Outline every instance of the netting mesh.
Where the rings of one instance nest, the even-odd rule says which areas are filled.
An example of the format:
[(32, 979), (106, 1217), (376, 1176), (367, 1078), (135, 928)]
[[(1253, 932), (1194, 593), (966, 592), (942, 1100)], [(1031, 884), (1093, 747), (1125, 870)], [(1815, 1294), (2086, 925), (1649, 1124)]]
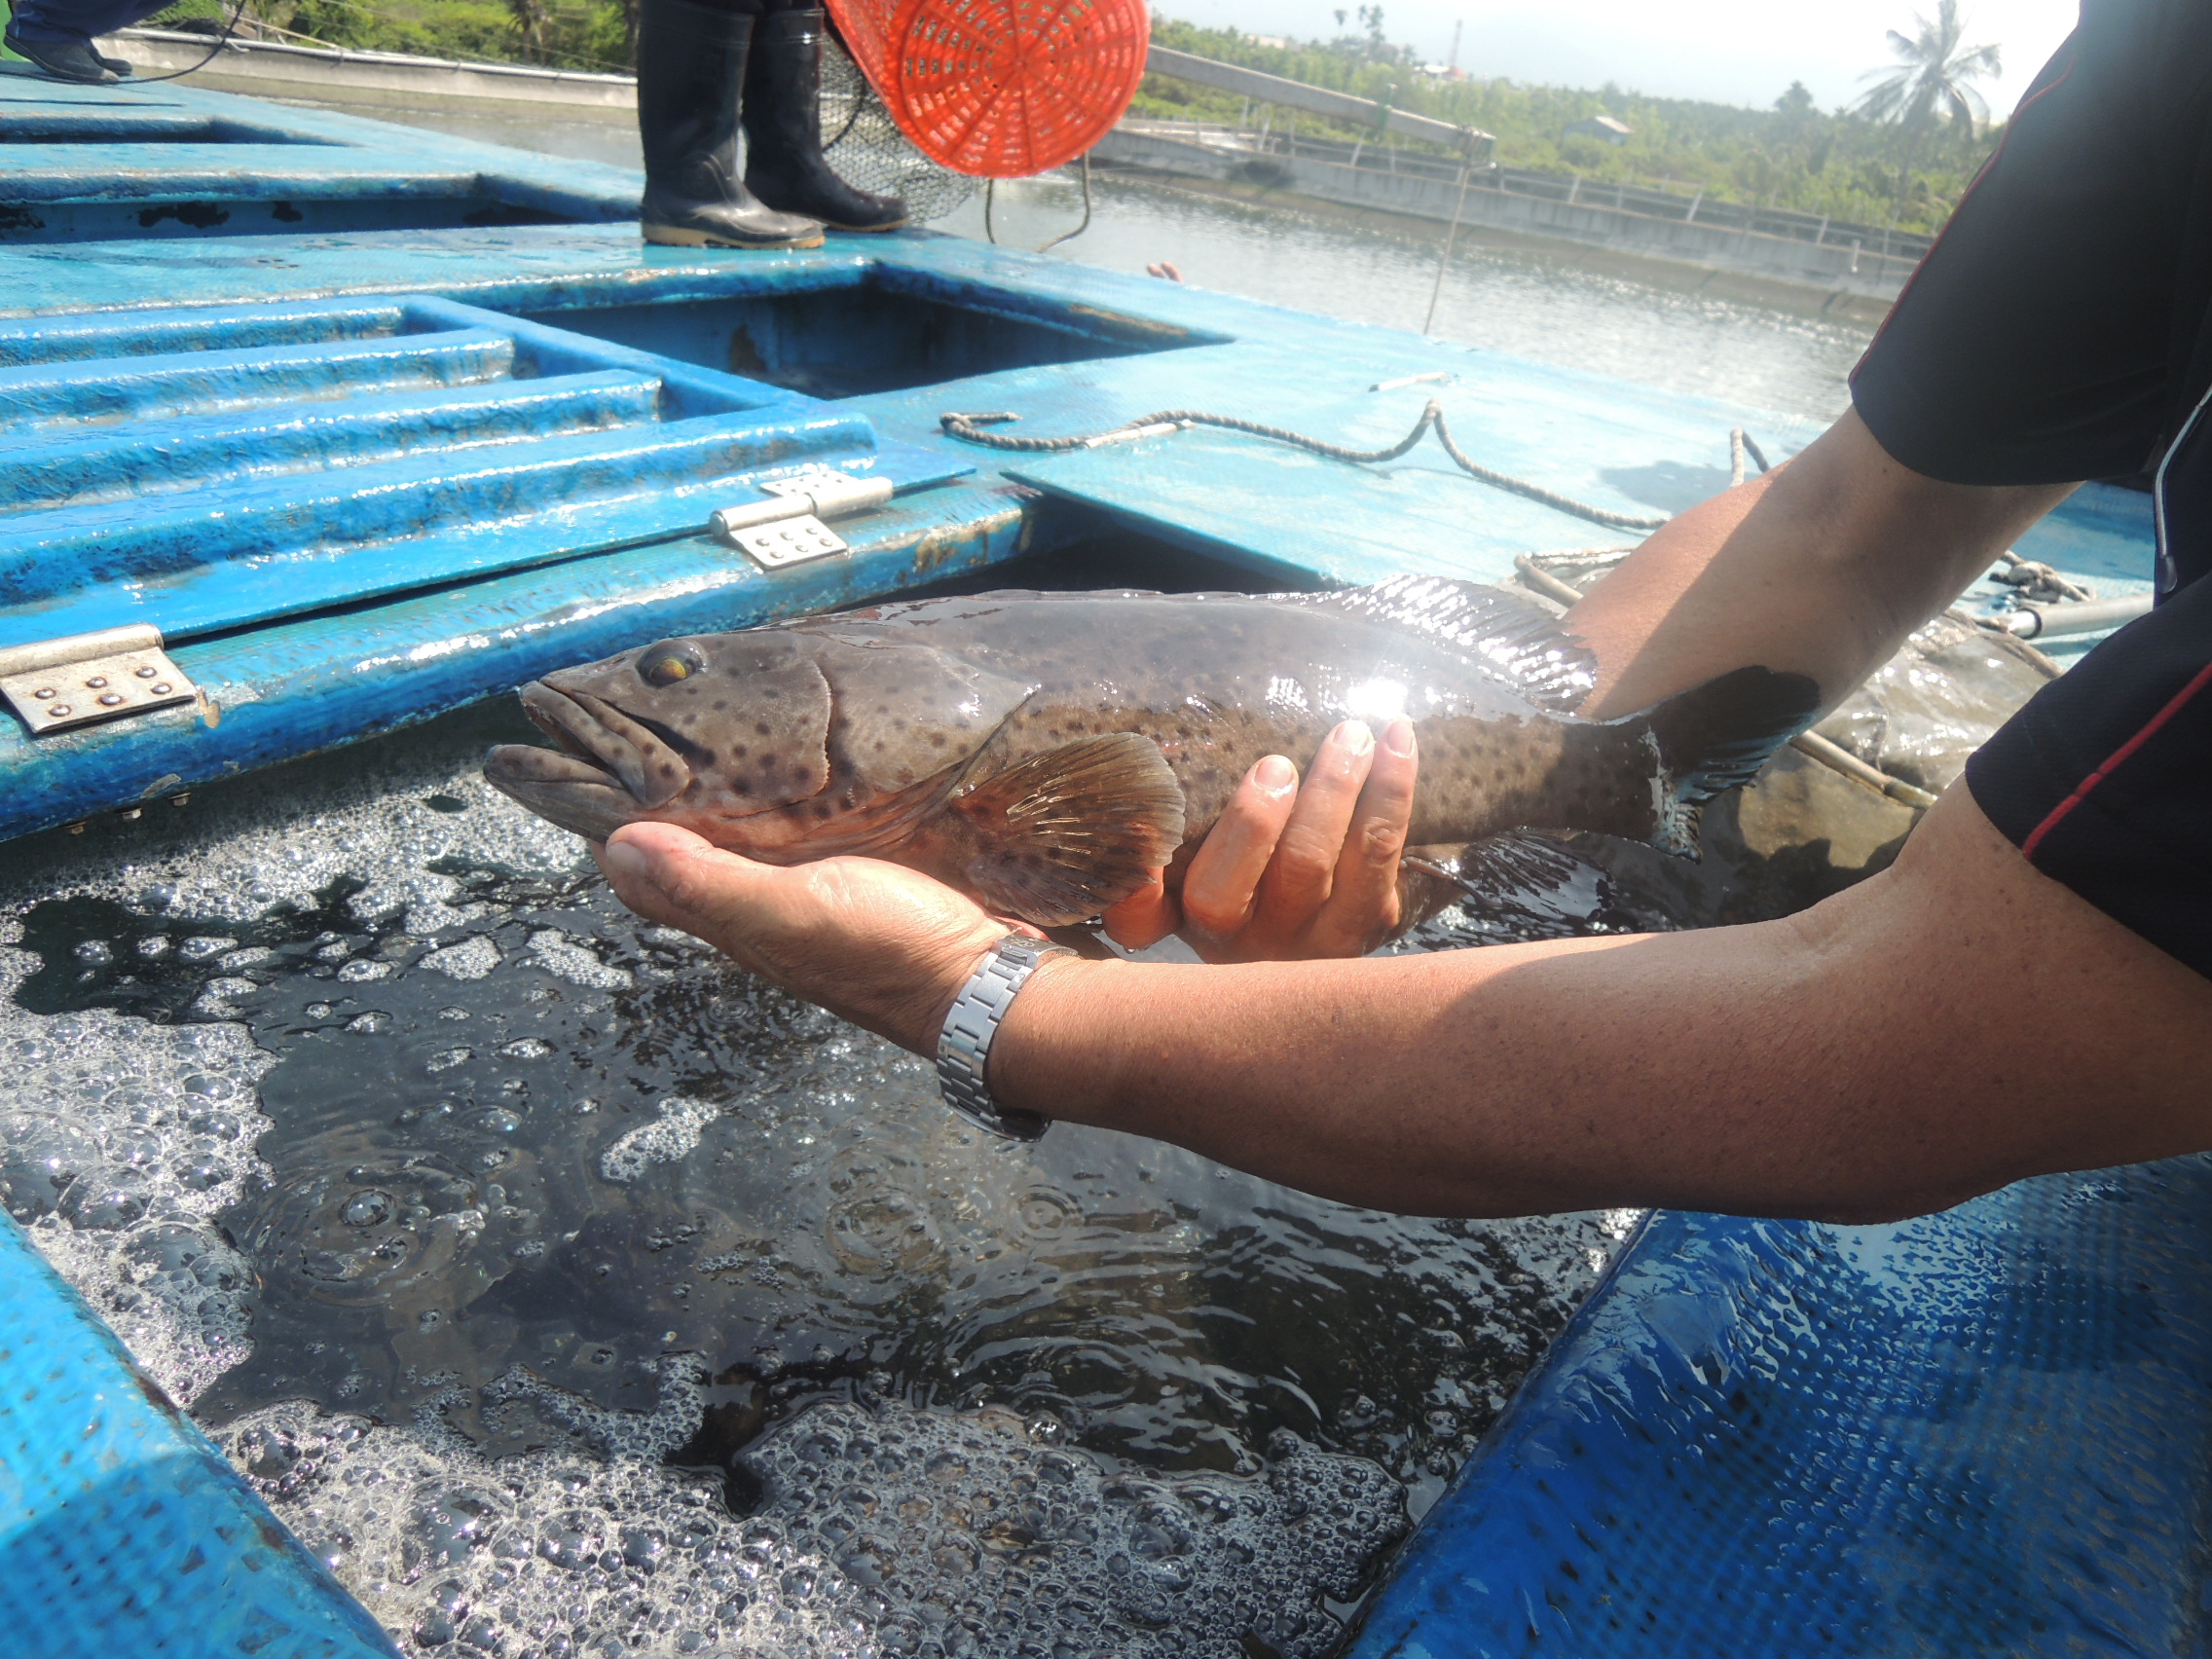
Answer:
[(903, 198), (915, 224), (942, 218), (973, 196), (979, 181), (947, 169), (927, 158), (900, 130), (881, 99), (839, 42), (825, 42), (822, 72), (821, 115), (826, 155), (830, 166), (847, 181), (863, 191)]

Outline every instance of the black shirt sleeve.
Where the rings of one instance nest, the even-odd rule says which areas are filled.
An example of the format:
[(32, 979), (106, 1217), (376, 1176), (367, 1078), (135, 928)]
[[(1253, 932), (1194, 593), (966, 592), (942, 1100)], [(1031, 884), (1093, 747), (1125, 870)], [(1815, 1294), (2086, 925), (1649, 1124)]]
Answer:
[(2199, 579), (2149, 615), (2121, 630), (2046, 686), (1969, 760), (1967, 785), (1983, 814), (2042, 870), (2198, 972), (2212, 977), (2212, 579)]
[[(2139, 473), (2154, 464), (2187, 424), (2212, 370), (2212, 0), (2085, 0), (2080, 26), (2033, 85), (2000, 146), (1905, 290), (1853, 376), (1854, 407), (1893, 459), (1923, 475), (1968, 486), (2046, 483)], [(2212, 974), (2212, 514), (2183, 505), (2212, 501), (2212, 443), (2193, 435), (2168, 467), (2164, 550), (2187, 583), (2152, 614), (2113, 636), (2037, 696), (1969, 762), (1966, 785), (1984, 813), (2042, 870), (2198, 972)]]
[(1990, 160), (1903, 293), (1853, 376), (1854, 406), (1885, 450), (1908, 468), (1947, 482), (1980, 485), (2044, 483), (2134, 474), (2152, 462), (2212, 376), (2205, 323), (2212, 280), (2212, 7), (2203, 0), (2086, 0), (2080, 26), (2034, 83)]

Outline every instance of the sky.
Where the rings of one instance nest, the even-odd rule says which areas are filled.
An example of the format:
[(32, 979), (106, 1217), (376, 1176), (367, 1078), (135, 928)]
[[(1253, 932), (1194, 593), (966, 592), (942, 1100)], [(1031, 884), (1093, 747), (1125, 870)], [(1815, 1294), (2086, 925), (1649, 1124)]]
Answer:
[[(1893, 27), (1912, 36), (1914, 10), (1936, 11), (1930, 0), (1384, 0), (1384, 33), (1442, 62), (1450, 52), (1455, 23), (1464, 21), (1458, 62), (1469, 74), (1593, 89), (1609, 81), (1644, 93), (1767, 106), (1794, 80), (1802, 80), (1824, 108), (1848, 103), (1863, 90), (1862, 73), (1892, 62), (1885, 32)], [(1968, 46), (1993, 42), (2002, 48), (2004, 75), (1980, 86), (1994, 112), (2007, 114), (2075, 22), (2076, 0), (1963, 0)], [(1340, 32), (1333, 14), (1339, 4), (1351, 12), (1358, 0), (1153, 0), (1159, 15), (1258, 34), (1325, 39)]]

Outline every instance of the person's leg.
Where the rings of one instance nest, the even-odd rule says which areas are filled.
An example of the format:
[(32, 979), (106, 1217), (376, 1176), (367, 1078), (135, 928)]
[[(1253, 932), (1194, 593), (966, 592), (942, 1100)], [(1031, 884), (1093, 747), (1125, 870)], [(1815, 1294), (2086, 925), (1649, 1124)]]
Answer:
[(170, 0), (15, 0), (5, 34), (10, 48), (58, 78), (105, 84), (131, 72), (127, 61), (99, 54), (92, 45), (93, 39), (136, 23), (164, 8)]
[(887, 231), (906, 224), (909, 215), (903, 200), (861, 192), (838, 175), (824, 157), (820, 125), (821, 60), (827, 15), (810, 0), (761, 0), (766, 10), (756, 25), (743, 103), (748, 151), (746, 184), (753, 193), (770, 204), (822, 219), (830, 228), (851, 231)]
[(760, 0), (643, 0), (638, 48), (638, 110), (647, 181), (640, 217), (646, 241), (686, 246), (779, 248), (818, 246), (823, 240), (820, 222), (763, 205), (740, 182), (737, 164), (738, 105)]

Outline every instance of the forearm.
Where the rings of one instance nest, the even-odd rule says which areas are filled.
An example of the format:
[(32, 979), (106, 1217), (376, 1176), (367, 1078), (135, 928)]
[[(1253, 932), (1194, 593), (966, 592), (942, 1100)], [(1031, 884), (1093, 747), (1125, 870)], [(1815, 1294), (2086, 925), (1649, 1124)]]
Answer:
[(1949, 1202), (1949, 1188), (1869, 1150), (1901, 1151), (1899, 1138), (1854, 1124), (1849, 1079), (1826, 1074), (1829, 1044), (1789, 1038), (1814, 1029), (1819, 974), (1783, 926), (1543, 943), (1416, 957), (1207, 969), (1129, 964), (1071, 964), (1038, 980), (1016, 1005), (992, 1071), (994, 1091), (1013, 1105), (1168, 1141), (1305, 1191), (1378, 1208), (1425, 1214), (1500, 1215), (1648, 1203), (1755, 1213), (1890, 1213)]
[[(2204, 1136), (2196, 1076), (2212, 1027), (2212, 987), (2040, 876), (1964, 801), (1948, 805), (1931, 849), (1797, 920), (1687, 934), (1495, 947), (1419, 957), (1206, 969), (1061, 962), (1018, 998), (993, 1053), (992, 1088), (1011, 1106), (1163, 1139), (1310, 1192), (1381, 1208), (1470, 1216), (1643, 1203), (1845, 1219), (1915, 1214), (2042, 1170), (2120, 1162), (2188, 1149)], [(1999, 1008), (2067, 1010), (2063, 1033), (2039, 1020), (2040, 1036), (1995, 1014)], [(2094, 1110), (2085, 1111), (2082, 1080), (2096, 1079)]]
[(1606, 718), (1629, 713), (1749, 662), (1812, 677), (1832, 705), (1896, 651), (1909, 633), (1951, 602), (2023, 532), (2071, 491), (2072, 485), (1998, 489), (1948, 485), (1914, 474), (1890, 459), (1856, 415), (1850, 413), (1787, 465), (1691, 508), (1655, 533), (1569, 612), (1569, 625), (1598, 654), (1601, 682), (1586, 713)]

